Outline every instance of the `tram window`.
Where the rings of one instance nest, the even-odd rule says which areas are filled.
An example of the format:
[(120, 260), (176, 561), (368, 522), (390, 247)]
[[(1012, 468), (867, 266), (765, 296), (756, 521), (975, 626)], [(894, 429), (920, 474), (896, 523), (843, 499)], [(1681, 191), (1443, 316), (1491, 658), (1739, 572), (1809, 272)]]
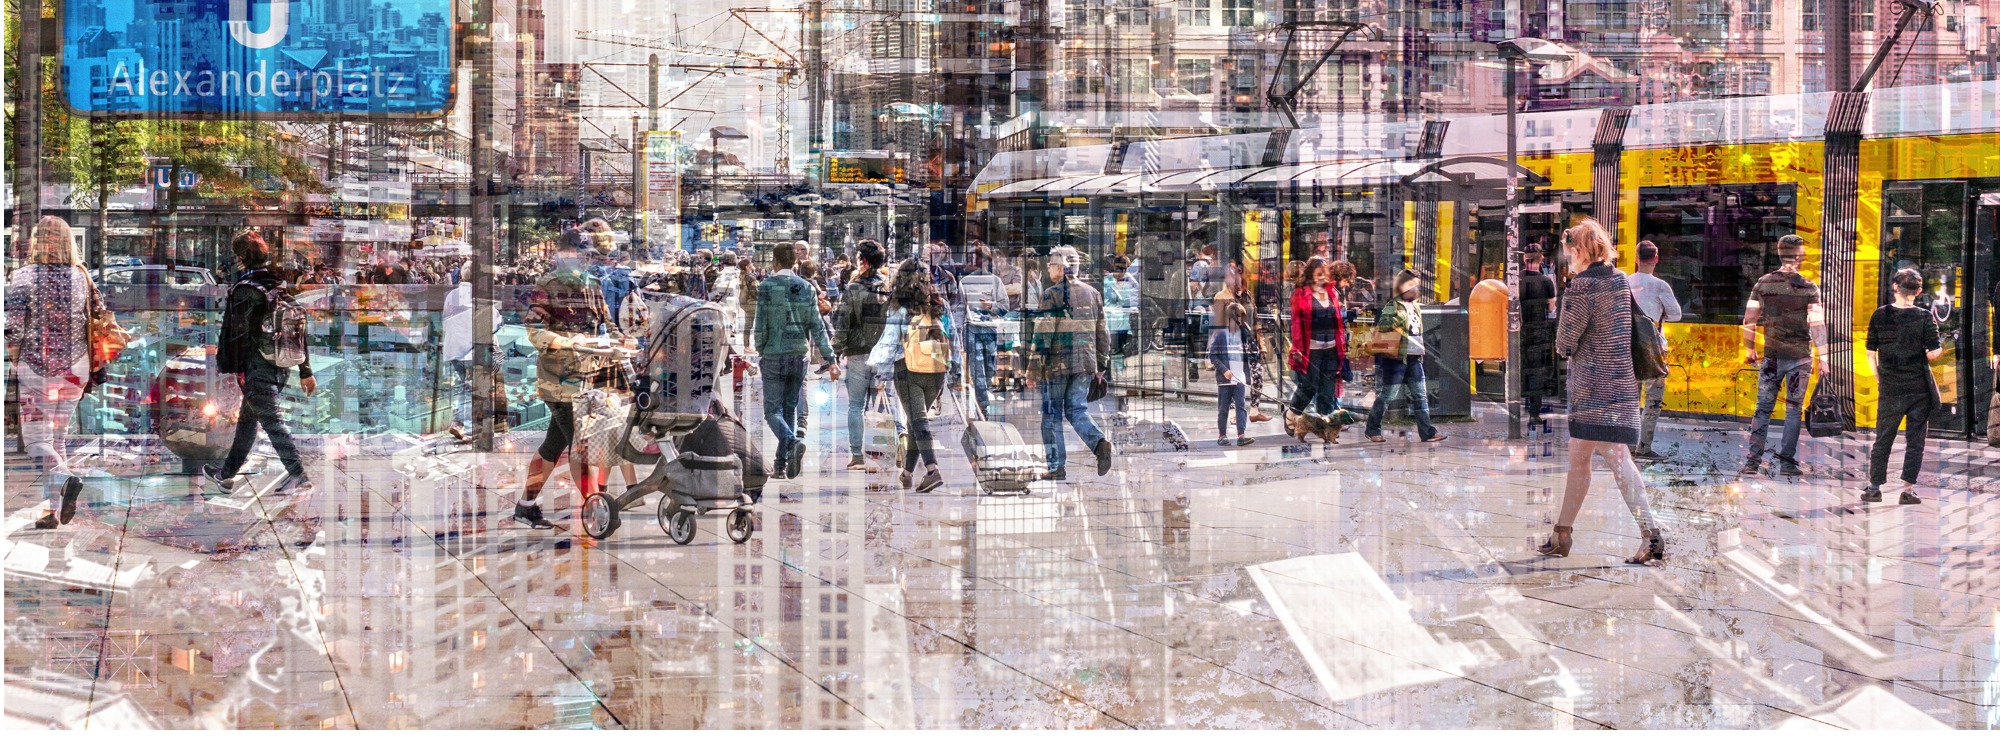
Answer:
[(1766, 184), (1641, 188), (1639, 239), (1653, 241), (1661, 250), (1657, 275), (1669, 283), (1685, 312), (1682, 322), (1738, 325), (1751, 287), (1758, 277), (1776, 267), (1775, 246), (1779, 237), (1796, 232), (1795, 185)]
[(1966, 261), (1965, 210), (1967, 199), (1966, 185), (1957, 181), (1892, 185), (1884, 194), (1885, 211), (1880, 269), (1880, 304), (1889, 303), (1888, 282), (1896, 271), (1906, 268), (1917, 270), (1926, 277), (1926, 290), (1919, 303), (1933, 306), (1946, 318), (1953, 307), (1951, 300), (1963, 294), (1958, 282)]

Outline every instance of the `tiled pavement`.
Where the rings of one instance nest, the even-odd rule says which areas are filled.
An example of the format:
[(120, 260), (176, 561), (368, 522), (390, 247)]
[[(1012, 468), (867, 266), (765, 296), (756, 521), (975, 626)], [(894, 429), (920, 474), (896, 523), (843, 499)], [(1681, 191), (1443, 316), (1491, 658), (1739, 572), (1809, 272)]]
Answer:
[[(183, 476), (93, 478), (97, 499), (61, 531), (30, 531), (34, 488), (10, 459), (5, 542), (7, 721), (18, 725), (458, 728), (1073, 727), (1522, 728), (1993, 727), (2000, 724), (1999, 453), (1947, 441), (1936, 503), (1858, 507), (1859, 438), (1813, 445), (1804, 479), (1735, 476), (1739, 433), (1713, 423), (1673, 430), (1675, 459), (1648, 470), (1649, 490), (1669, 530), (1665, 566), (1625, 567), (1637, 530), (1601, 470), (1569, 559), (1540, 560), (1530, 551), (1554, 515), (1564, 458), (1555, 435), (1507, 446), (1494, 423), (1447, 425), (1448, 443), (1423, 447), (1403, 435), (1295, 453), (1281, 434), (1226, 451), (1207, 440), (1208, 408), (1175, 405), (1197, 446), (1189, 453), (1129, 453), (1101, 480), (1079, 465), (1066, 485), (1039, 484), (1029, 497), (974, 497), (953, 428), (941, 432), (947, 487), (929, 496), (886, 490), (886, 476), (846, 471), (837, 415), (817, 410), (808, 476), (774, 485), (751, 543), (733, 546), (707, 518), (694, 545), (674, 546), (643, 509), (609, 542), (519, 529), (503, 520), (536, 435), (514, 435), (505, 453), (410, 459), (407, 439), (338, 437), (310, 441), (315, 491), (296, 501), (207, 499)], [(551, 483), (552, 515), (566, 520), (576, 500)]]

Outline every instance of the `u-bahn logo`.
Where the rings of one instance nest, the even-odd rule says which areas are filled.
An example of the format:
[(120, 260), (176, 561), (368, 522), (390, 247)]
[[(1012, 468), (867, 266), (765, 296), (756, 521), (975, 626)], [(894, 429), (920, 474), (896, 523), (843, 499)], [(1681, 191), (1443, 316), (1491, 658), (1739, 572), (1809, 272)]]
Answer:
[(231, 36), (237, 43), (252, 49), (265, 49), (278, 45), (286, 38), (288, 30), (288, 15), (290, 0), (268, 0), (269, 16), (265, 30), (260, 32), (252, 31), (248, 0), (230, 0), (227, 26)]

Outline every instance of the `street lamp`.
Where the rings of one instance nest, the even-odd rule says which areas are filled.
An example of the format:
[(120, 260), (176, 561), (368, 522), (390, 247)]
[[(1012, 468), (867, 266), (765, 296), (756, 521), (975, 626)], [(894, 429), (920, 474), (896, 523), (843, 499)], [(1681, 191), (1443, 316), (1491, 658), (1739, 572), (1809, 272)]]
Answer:
[(711, 222), (719, 225), (720, 219), (719, 186), (719, 140), (746, 140), (749, 136), (736, 128), (725, 126), (716, 126), (709, 130), (711, 141), (711, 170), (709, 175), (711, 183)]
[(1522, 262), (1521, 230), (1520, 225), (1518, 135), (1516, 124), (1518, 107), (1517, 86), (1518, 65), (1523, 60), (1540, 63), (1568, 62), (1574, 58), (1560, 46), (1540, 38), (1522, 37), (1498, 43), (1498, 50), (1505, 62), (1503, 93), (1506, 100), (1505, 123), (1509, 167), (1506, 178), (1506, 280), (1509, 291), (1508, 308), (1508, 358), (1506, 372), (1505, 391), (1508, 413), (1508, 438), (1516, 440), (1523, 438), (1522, 409), (1523, 373), (1520, 279)]

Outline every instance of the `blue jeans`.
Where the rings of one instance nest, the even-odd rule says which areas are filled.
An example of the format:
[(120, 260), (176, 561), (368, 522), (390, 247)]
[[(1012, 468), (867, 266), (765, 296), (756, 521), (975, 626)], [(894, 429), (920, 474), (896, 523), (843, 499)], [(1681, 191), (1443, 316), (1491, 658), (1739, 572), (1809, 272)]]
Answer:
[(763, 406), (766, 420), (777, 439), (778, 457), (781, 466), (788, 462), (796, 440), (808, 361), (802, 354), (784, 357), (765, 357), (761, 363), (763, 379)]
[(1094, 376), (1090, 372), (1046, 377), (1043, 382), (1042, 417), (1042, 434), (1049, 471), (1062, 471), (1066, 465), (1066, 445), (1061, 433), (1062, 423), (1066, 419), (1086, 445), (1093, 447), (1105, 437), (1088, 413), (1087, 402), (1089, 387)]
[[(848, 399), (847, 420), (851, 453), (857, 457), (863, 452), (865, 432), (864, 419), (870, 397), (879, 377), (889, 375), (891, 367), (873, 368), (867, 363), (867, 354), (849, 355), (845, 358), (843, 380)], [(899, 430), (904, 424), (903, 417), (897, 413), (896, 420)]]
[(1767, 437), (1779, 387), (1786, 390), (1786, 414), (1780, 450), (1777, 455), (1786, 461), (1795, 462), (1804, 409), (1805, 392), (1812, 362), (1811, 358), (1781, 359), (1767, 357), (1762, 362), (1759, 370), (1757, 403), (1749, 432), (1749, 453), (1752, 461), (1760, 460), (1767, 444)]
[(968, 338), (967, 365), (969, 369), (976, 401), (982, 412), (991, 402), (991, 380), (997, 368), (998, 332), (989, 328), (972, 327)]
[(1226, 438), (1229, 415), (1232, 405), (1236, 414), (1237, 434), (1239, 438), (1243, 437), (1247, 420), (1247, 384), (1235, 384), (1217, 385), (1217, 438)]
[(1371, 408), (1366, 427), (1366, 435), (1379, 436), (1388, 406), (1397, 395), (1397, 389), (1407, 390), (1410, 411), (1417, 424), (1420, 439), (1429, 440), (1439, 433), (1430, 421), (1427, 386), (1422, 354), (1403, 357), (1377, 357), (1378, 394)]
[(292, 437), (284, 422), (277, 397), (292, 376), (292, 370), (279, 368), (253, 353), (249, 358), (247, 377), (241, 387), (242, 399), (232, 443), (221, 470), (223, 478), (233, 477), (246, 462), (261, 426), (284, 467), (292, 475), (304, 475), (304, 470)]

